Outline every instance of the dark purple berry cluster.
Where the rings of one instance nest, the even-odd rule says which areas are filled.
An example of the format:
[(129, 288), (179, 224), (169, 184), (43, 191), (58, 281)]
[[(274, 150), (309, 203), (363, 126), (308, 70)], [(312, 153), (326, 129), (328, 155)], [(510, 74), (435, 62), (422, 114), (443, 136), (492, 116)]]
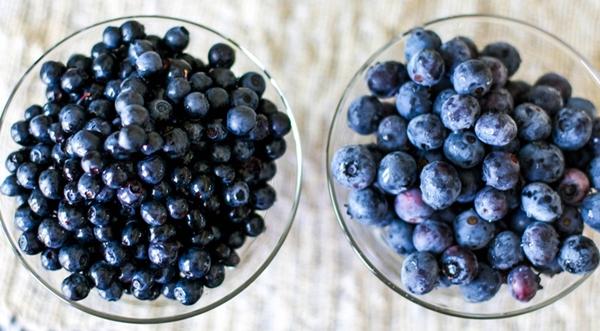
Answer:
[(405, 50), (406, 62), (390, 61), (374, 64), (366, 71), (366, 82), (371, 94), (358, 97), (350, 105), (347, 112), (347, 125), (358, 134), (375, 136), (375, 143), (343, 146), (334, 154), (331, 164), (331, 174), (338, 183), (350, 189), (346, 206), (350, 218), (362, 224), (383, 227), (383, 238), (395, 252), (406, 256), (401, 267), (401, 282), (413, 294), (425, 294), (438, 287), (458, 285), (466, 301), (479, 302), (491, 299), (505, 283), (515, 300), (527, 302), (541, 289), (539, 273), (551, 276), (564, 271), (574, 274), (586, 274), (596, 269), (600, 259), (598, 248), (592, 240), (582, 235), (585, 224), (600, 232), (600, 161), (600, 119), (593, 104), (588, 100), (572, 96), (572, 87), (567, 79), (555, 73), (544, 74), (532, 85), (511, 78), (520, 66), (521, 59), (516, 47), (504, 42), (494, 42), (479, 50), (471, 39), (461, 36), (443, 42), (435, 32), (416, 27), (406, 38)]
[(260, 213), (275, 204), (276, 192), (268, 183), (276, 174), (275, 162), (286, 150), (285, 136), (290, 130), (290, 118), (263, 96), (267, 83), (259, 73), (248, 72), (239, 77), (230, 69), (235, 61), (235, 50), (225, 44), (215, 44), (209, 49), (207, 63), (184, 51), (191, 38), (186, 27), (172, 27), (162, 37), (146, 33), (144, 26), (136, 21), (127, 21), (119, 27), (111, 26), (103, 30), (102, 41), (92, 46), (91, 55), (73, 54), (66, 62), (48, 61), (41, 66), (40, 78), (47, 86), (45, 104), (32, 106), (25, 110), (24, 119), (13, 124), (10, 132), (14, 141), (22, 147), (8, 155), (5, 164), (10, 173), (1, 186), (2, 194), (16, 198), (19, 206), (14, 217), (15, 224), (22, 232), (18, 240), (21, 251), (29, 255), (40, 254), (42, 266), (49, 270), (64, 269), (70, 273), (61, 286), (64, 294), (69, 300), (83, 300), (95, 286), (101, 297), (110, 301), (119, 300), (124, 292), (142, 300), (153, 300), (162, 295), (188, 305), (198, 302), (204, 288), (215, 288), (224, 281), (226, 267), (235, 267), (241, 261), (235, 250), (243, 245), (247, 237), (259, 236), (266, 228)]

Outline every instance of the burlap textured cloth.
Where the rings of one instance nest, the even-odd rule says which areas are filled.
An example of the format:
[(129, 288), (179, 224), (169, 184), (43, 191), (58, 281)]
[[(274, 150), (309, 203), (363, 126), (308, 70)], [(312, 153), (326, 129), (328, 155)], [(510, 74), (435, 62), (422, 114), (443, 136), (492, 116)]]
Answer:
[(134, 326), (110, 322), (86, 315), (62, 303), (34, 281), (17, 262), (3, 236), (0, 242), (0, 324), (4, 330), (336, 330), (574, 330), (600, 330), (599, 308), (600, 276), (598, 272), (572, 294), (547, 308), (524, 316), (498, 321), (474, 321), (444, 316), (417, 306), (391, 291), (365, 268), (353, 252), (337, 224), (326, 193), (324, 162), (325, 134), (334, 109), (343, 89), (355, 71), (371, 53), (395, 34), (428, 20), (460, 13), (494, 13), (526, 20), (554, 33), (571, 44), (596, 65), (600, 67), (600, 2), (596, 1), (365, 1), (144, 1), (140, 0), (66, 1), (22, 1), (0, 0), (0, 102), (4, 104), (12, 87), (28, 66), (46, 49), (71, 32), (95, 22), (119, 16), (139, 14), (160, 14), (185, 18), (211, 26), (238, 41), (261, 59), (281, 85), (296, 114), (305, 152), (305, 174), (303, 199), (293, 229), (285, 245), (266, 272), (246, 290), (228, 303), (204, 315), (181, 322), (156, 326)]

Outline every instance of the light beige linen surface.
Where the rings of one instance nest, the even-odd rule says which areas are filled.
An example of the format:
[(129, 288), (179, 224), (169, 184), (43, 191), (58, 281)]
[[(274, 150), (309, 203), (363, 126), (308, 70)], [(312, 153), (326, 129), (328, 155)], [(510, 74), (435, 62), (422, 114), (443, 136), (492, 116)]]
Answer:
[(516, 318), (497, 321), (473, 321), (444, 316), (417, 306), (398, 296), (372, 275), (354, 254), (336, 222), (326, 191), (324, 164), (325, 134), (340, 94), (352, 75), (371, 53), (395, 34), (424, 21), (458, 13), (496, 13), (526, 20), (556, 34), (573, 45), (596, 65), (600, 66), (600, 1), (322, 1), (177, 1), (82, 1), (29, 1), (1, 0), (0, 5), (0, 102), (4, 104), (11, 88), (30, 63), (46, 49), (66, 35), (93, 22), (119, 16), (138, 14), (161, 14), (181, 17), (206, 24), (230, 36), (251, 50), (265, 63), (282, 87), (296, 113), (305, 152), (305, 175), (303, 198), (293, 229), (285, 245), (266, 272), (243, 293), (219, 308), (196, 318), (172, 324), (142, 327), (109, 322), (86, 315), (63, 304), (38, 285), (17, 262), (3, 237), (0, 243), (0, 320), (15, 314), (19, 322), (29, 330), (440, 330), (600, 330), (600, 272), (562, 301), (540, 311)]

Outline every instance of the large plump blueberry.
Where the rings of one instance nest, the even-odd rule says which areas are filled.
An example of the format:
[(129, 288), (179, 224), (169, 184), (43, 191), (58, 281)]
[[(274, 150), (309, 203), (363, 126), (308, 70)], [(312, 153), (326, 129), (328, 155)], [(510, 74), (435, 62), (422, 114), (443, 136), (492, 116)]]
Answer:
[(409, 35), (406, 41), (404, 53), (405, 54), (405, 58), (408, 62), (415, 54), (424, 49), (432, 49), (436, 50), (440, 48), (441, 44), (441, 40), (439, 36), (433, 31), (424, 29), (420, 27), (418, 27), (411, 30)]
[(402, 63), (394, 61), (385, 61), (387, 62), (377, 63), (370, 67), (367, 72), (366, 77), (367, 84), (371, 92), (375, 95), (381, 97), (390, 97), (396, 94), (399, 88), (408, 78), (406, 68)]
[(52, 86), (56, 85), (60, 82), (60, 78), (66, 69), (65, 65), (63, 63), (55, 61), (48, 61), (43, 63), (40, 69), (40, 79), (47, 85)]
[(413, 294), (422, 295), (432, 291), (438, 283), (439, 275), (439, 267), (436, 259), (432, 254), (425, 252), (415, 252), (406, 257), (403, 262), (401, 272), (401, 280), (404, 286)]
[(387, 151), (400, 150), (406, 149), (408, 145), (407, 128), (407, 122), (401, 117), (397, 115), (391, 115), (382, 119), (379, 123), (377, 131), (377, 145), (382, 149)]
[(451, 284), (458, 285), (467, 284), (473, 280), (477, 276), (479, 269), (477, 258), (473, 252), (461, 246), (451, 246), (444, 251), (440, 259), (442, 273)]
[(435, 254), (440, 254), (453, 243), (453, 235), (451, 227), (446, 223), (433, 220), (426, 220), (416, 225), (413, 232), (413, 244), (416, 250), (419, 251), (429, 252)]
[(351, 129), (360, 134), (370, 134), (376, 131), (380, 121), (384, 113), (383, 105), (381, 103), (375, 96), (361, 96), (352, 102), (347, 111), (347, 117), (348, 125)]
[(173, 27), (168, 30), (165, 35), (163, 39), (166, 46), (175, 52), (180, 52), (184, 50), (187, 46), (189, 42), (189, 32), (186, 28), (181, 26), (176, 26), (178, 27)]
[(487, 56), (493, 57), (498, 59), (504, 64), (508, 71), (508, 75), (511, 76), (517, 71), (519, 67), (521, 62), (521, 58), (519, 53), (516, 48), (508, 43), (504, 42), (497, 42), (486, 45), (481, 52), (482, 55)]
[(467, 284), (460, 286), (461, 293), (466, 301), (476, 303), (483, 302), (489, 300), (496, 295), (502, 285), (501, 276), (499, 272), (485, 264), (481, 263), (479, 265), (479, 271), (476, 277), (472, 281)]
[(408, 81), (401, 86), (396, 96), (396, 108), (399, 114), (405, 119), (410, 120), (420, 115), (430, 112), (432, 104), (430, 98), (430, 94), (428, 89), (411, 81)]
[(563, 175), (565, 167), (565, 161), (564, 156), (561, 150), (553, 144), (549, 144), (541, 141), (537, 141), (525, 145), (518, 154), (521, 170), (525, 178), (529, 181), (539, 181), (549, 183), (559, 180)]
[(428, 49), (423, 49), (413, 55), (407, 65), (408, 76), (415, 82), (420, 85), (429, 87), (438, 83), (445, 73), (445, 67), (444, 60), (438, 52), (432, 49), (426, 48)]
[(564, 210), (563, 214), (553, 223), (555, 228), (560, 235), (564, 237), (573, 235), (577, 235), (582, 234), (584, 228), (584, 224), (580, 214), (577, 208), (570, 206), (566, 206)]
[(511, 268), (520, 263), (524, 258), (521, 246), (521, 239), (518, 235), (511, 231), (503, 231), (496, 235), (490, 243), (488, 250), (488, 261), (493, 268), (501, 270), (506, 270)]
[(446, 130), (443, 125), (442, 122), (438, 116), (433, 114), (423, 114), (413, 118), (409, 123), (407, 129), (407, 136), (412, 145), (422, 150), (433, 150), (439, 148), (443, 145), (446, 135)]
[(219, 43), (212, 46), (208, 53), (209, 66), (216, 68), (230, 68), (235, 61), (235, 50), (228, 45), (221, 43)]
[(554, 121), (552, 136), (554, 144), (563, 149), (564, 150), (578, 150), (587, 144), (591, 137), (592, 133), (592, 120), (586, 112), (582, 110), (567, 108), (563, 108), (558, 113)]
[(527, 96), (527, 101), (540, 107), (548, 113), (552, 117), (556, 115), (563, 107), (563, 100), (561, 96), (559, 91), (552, 87), (551, 86), (540, 86), (535, 86), (530, 89)]
[(154, 264), (162, 267), (166, 267), (176, 262), (181, 244), (177, 242), (155, 242), (149, 244), (147, 253), (149, 261)]
[(558, 262), (562, 269), (570, 273), (577, 274), (584, 274), (592, 271), (596, 269), (600, 261), (600, 253), (594, 242), (590, 239), (581, 235), (575, 235), (565, 239), (558, 255)]
[(379, 187), (387, 193), (394, 195), (404, 191), (416, 181), (417, 175), (417, 165), (413, 157), (407, 153), (398, 151), (386, 155), (380, 162), (378, 170), (377, 181)]
[(47, 247), (56, 249), (62, 247), (66, 242), (69, 238), (68, 232), (60, 226), (56, 220), (52, 219), (44, 219), (40, 224), (38, 228), (37, 234), (37, 238)]
[(351, 191), (348, 196), (347, 213), (350, 217), (352, 219), (362, 224), (371, 225), (375, 225), (379, 224), (388, 212), (388, 204), (383, 193), (375, 188), (366, 188), (359, 190)]
[(595, 192), (591, 194), (584, 199), (580, 207), (581, 216), (585, 223), (596, 231), (600, 231), (600, 193)]
[(61, 289), (64, 296), (69, 300), (75, 301), (79, 301), (84, 299), (88, 296), (91, 286), (89, 279), (85, 276), (77, 273), (73, 273), (62, 282)]
[(6, 177), (1, 186), (0, 187), (0, 191), (3, 195), (10, 196), (14, 196), (18, 195), (22, 193), (22, 190), (20, 186), (16, 176), (15, 175), (11, 175), (7, 177)]
[(541, 76), (535, 83), (535, 85), (549, 86), (554, 88), (559, 91), (562, 97), (565, 101), (570, 99), (572, 94), (572, 87), (568, 80), (562, 76), (558, 74), (553, 72), (549, 72)]
[(427, 204), (423, 200), (421, 191), (417, 187), (409, 190), (399, 193), (394, 200), (394, 208), (397, 215), (403, 221), (410, 223), (419, 223), (428, 218), (434, 213), (434, 210)]
[(489, 222), (495, 222), (505, 217), (508, 213), (509, 209), (508, 200), (505, 192), (496, 189), (490, 186), (486, 186), (477, 193), (474, 200), (474, 209), (481, 218)]
[(475, 250), (480, 249), (486, 246), (494, 236), (496, 227), (493, 223), (487, 222), (477, 215), (474, 210), (470, 209), (458, 215), (454, 221), (453, 226), (456, 240), (459, 245)]
[(436, 161), (425, 166), (422, 170), (420, 176), (420, 187), (423, 197), (423, 201), (433, 208), (438, 210), (447, 208), (449, 206), (454, 202), (459, 195), (461, 190), (461, 181), (455, 168), (451, 165), (442, 161)]
[(475, 125), (475, 132), (478, 138), (484, 143), (493, 146), (504, 146), (508, 144), (517, 137), (518, 130), (517, 125), (510, 115), (503, 113), (484, 113), (477, 121)]
[(451, 76), (452, 83), (457, 93), (462, 94), (469, 94), (477, 97), (481, 97), (490, 90), (493, 80), (492, 74), (488, 66), (483, 61), (477, 60), (466, 60), (456, 66)]
[(366, 147), (359, 145), (349, 145), (341, 148), (334, 154), (331, 164), (331, 173), (338, 183), (347, 187), (355, 189), (362, 189), (367, 187), (374, 181), (377, 171), (377, 166), (371, 153)]
[[(590, 188), (590, 181), (583, 171), (574, 168), (565, 169), (564, 175), (557, 188), (558, 193), (565, 204), (574, 205), (579, 205), (589, 192)], [(597, 171), (595, 177), (591, 176), (589, 177), (597, 181), (600, 176)], [(594, 164), (600, 165), (600, 161), (592, 161), (590, 167)], [(600, 183), (596, 183), (599, 185), (595, 185), (596, 189), (600, 189)], [(599, 160), (598, 158), (593, 160)]]
[(397, 253), (402, 255), (411, 253), (415, 251), (415, 247), (412, 240), (414, 227), (413, 225), (397, 219), (395, 219), (390, 222), (390, 224), (384, 228), (384, 239), (388, 245)]
[(459, 167), (467, 169), (472, 168), (481, 163), (485, 155), (485, 146), (476, 136), (472, 131), (460, 131), (449, 134), (444, 143), (443, 149), (444, 155), (448, 160)]
[(29, 255), (35, 255), (40, 253), (44, 249), (44, 245), (38, 240), (35, 231), (27, 231), (22, 233), (19, 237), (17, 241), (19, 248), (24, 254)]
[(471, 128), (475, 124), (480, 112), (480, 105), (476, 98), (468, 95), (452, 95), (442, 104), (440, 117), (445, 127), (453, 131), (457, 131)]
[(557, 219), (562, 214), (563, 210), (562, 202), (558, 193), (545, 183), (539, 182), (534, 182), (525, 186), (522, 191), (521, 196), (522, 209), (530, 216), (539, 221), (547, 222), (551, 222)]
[(256, 123), (256, 114), (253, 109), (246, 106), (238, 106), (231, 109), (227, 112), (227, 127), (229, 131), (235, 135), (241, 136), (246, 134), (255, 127)]
[(66, 270), (72, 272), (77, 272), (85, 269), (89, 266), (91, 259), (90, 253), (86, 247), (76, 244), (61, 247), (59, 253), (59, 260), (62, 267)]
[(526, 227), (521, 239), (523, 251), (528, 260), (535, 266), (542, 266), (549, 265), (556, 256), (556, 255), (559, 250), (559, 238), (557, 233), (553, 226), (544, 222), (535, 222)]
[(120, 113), (121, 125), (124, 126), (133, 125), (131, 124), (142, 126), (147, 123), (149, 117), (148, 110), (144, 107), (140, 105), (129, 105), (124, 107)]
[(477, 56), (477, 52), (470, 41), (465, 37), (460, 36), (451, 39), (443, 43), (440, 48), (440, 51), (445, 61), (447, 70), (448, 73), (453, 74), (452, 73), (458, 65)]
[(539, 289), (541, 289), (539, 276), (535, 274), (531, 268), (525, 265), (521, 265), (516, 267), (510, 271), (507, 277), (507, 284), (512, 297), (521, 302), (529, 302), (535, 295)]
[(201, 281), (196, 280), (184, 279), (180, 279), (176, 284), (173, 291), (173, 295), (175, 299), (184, 305), (192, 305), (196, 303), (200, 298), (203, 292), (203, 286)]
[(486, 184), (499, 190), (508, 190), (515, 187), (519, 180), (520, 172), (520, 168), (518, 160), (514, 154), (503, 152), (491, 152), (484, 159), (482, 167), (482, 176)]
[(552, 121), (545, 110), (531, 103), (525, 103), (516, 107), (512, 115), (519, 129), (519, 138), (528, 141), (544, 140), (549, 137), (552, 131)]
[(191, 279), (199, 279), (206, 275), (210, 268), (211, 264), (211, 259), (209, 254), (205, 251), (198, 248), (191, 248), (182, 254), (178, 261), (178, 266), (181, 273), (184, 278)]

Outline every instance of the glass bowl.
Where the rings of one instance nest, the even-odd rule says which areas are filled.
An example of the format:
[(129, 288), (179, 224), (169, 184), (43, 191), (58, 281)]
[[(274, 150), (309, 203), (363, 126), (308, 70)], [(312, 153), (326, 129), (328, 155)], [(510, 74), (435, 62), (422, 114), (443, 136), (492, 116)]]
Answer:
[[(194, 306), (186, 306), (162, 297), (154, 302), (139, 301), (131, 296), (125, 296), (115, 304), (104, 301), (94, 290), (84, 301), (74, 302), (66, 300), (60, 290), (62, 279), (67, 275), (65, 271), (49, 272), (41, 267), (39, 256), (26, 256), (19, 251), (17, 243), (19, 231), (13, 223), (13, 216), (17, 205), (13, 198), (0, 196), (2, 227), (16, 255), (22, 263), (41, 284), (58, 297), (72, 306), (92, 315), (116, 321), (147, 324), (169, 322), (188, 318), (208, 311), (224, 303), (239, 293), (254, 281), (269, 264), (275, 256), (285, 240), (293, 222), (298, 205), (301, 190), (302, 162), (299, 136), (291, 108), (278, 85), (258, 59), (238, 43), (210, 28), (194, 22), (163, 16), (133, 16), (113, 19), (95, 24), (74, 33), (53, 46), (31, 65), (17, 83), (10, 95), (2, 114), (0, 132), (0, 159), (5, 160), (7, 155), (18, 147), (10, 138), (10, 127), (12, 123), (23, 118), (23, 112), (29, 105), (44, 102), (45, 88), (38, 75), (42, 64), (49, 60), (65, 61), (71, 53), (89, 54), (91, 47), (102, 38), (102, 32), (109, 24), (118, 26), (128, 19), (135, 19), (145, 25), (147, 32), (162, 35), (172, 26), (184, 26), (190, 31), (190, 44), (185, 51), (205, 59), (209, 48), (216, 42), (230, 44), (236, 51), (236, 62), (232, 70), (237, 74), (249, 71), (261, 72), (268, 84), (264, 96), (274, 102), (280, 110), (287, 113), (292, 123), (292, 133), (286, 136), (287, 152), (277, 163), (278, 173), (270, 183), (277, 191), (278, 199), (272, 208), (262, 214), (267, 228), (263, 235), (248, 240), (237, 252), (242, 260), (237, 267), (226, 271), (226, 278), (222, 285), (213, 289), (206, 289), (201, 299)], [(9, 173), (1, 166), (0, 175), (3, 179)]]
[[(542, 275), (542, 284), (544, 288), (528, 303), (520, 303), (513, 299), (504, 286), (492, 300), (477, 304), (465, 302), (456, 286), (435, 290), (423, 296), (416, 296), (407, 291), (400, 281), (400, 270), (404, 258), (390, 250), (383, 240), (381, 229), (362, 225), (347, 217), (345, 207), (349, 190), (334, 182), (329, 165), (336, 150), (347, 144), (375, 142), (375, 136), (361, 136), (349, 129), (346, 120), (346, 112), (350, 103), (357, 97), (369, 93), (364, 79), (367, 69), (377, 61), (396, 60), (404, 61), (404, 46), (408, 32), (396, 36), (371, 56), (359, 69), (353, 77), (344, 92), (332, 120), (328, 136), (326, 156), (329, 193), (338, 221), (351, 245), (356, 253), (372, 273), (393, 290), (402, 296), (426, 308), (445, 314), (461, 317), (479, 319), (501, 318), (519, 315), (539, 309), (552, 303), (567, 295), (585, 281), (590, 276), (574, 276), (564, 272), (551, 278)], [(439, 34), (443, 41), (462, 34), (472, 38), (479, 47), (495, 41), (506, 41), (515, 45), (520, 52), (523, 61), (514, 78), (532, 82), (546, 72), (553, 71), (563, 74), (570, 80), (573, 86), (574, 95), (587, 98), (600, 106), (600, 78), (588, 61), (569, 45), (555, 36), (528, 23), (504, 17), (484, 15), (461, 15), (434, 20), (423, 25)], [(600, 234), (586, 227), (585, 235), (591, 238), (600, 246)]]

